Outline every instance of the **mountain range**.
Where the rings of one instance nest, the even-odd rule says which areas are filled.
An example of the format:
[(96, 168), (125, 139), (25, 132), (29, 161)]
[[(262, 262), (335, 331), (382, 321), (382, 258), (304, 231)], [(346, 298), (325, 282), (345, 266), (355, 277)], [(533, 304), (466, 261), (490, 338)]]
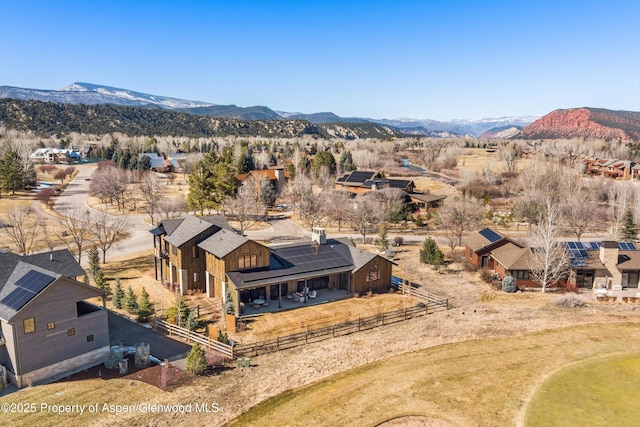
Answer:
[(0, 86), (0, 98), (8, 98), (24, 100), (33, 100), (66, 104), (74, 104), (97, 105), (106, 104), (171, 110), (191, 114), (213, 117), (222, 117), (243, 120), (277, 120), (281, 119), (304, 120), (314, 124), (335, 123), (374, 123), (397, 130), (405, 134), (424, 135), (437, 137), (461, 135), (470, 135), (476, 137), (487, 131), (497, 127), (514, 127), (521, 128), (531, 123), (541, 116), (515, 117), (505, 117), (465, 120), (440, 121), (403, 118), (395, 119), (377, 119), (354, 117), (341, 117), (331, 112), (323, 112), (310, 114), (276, 111), (264, 106), (239, 107), (235, 105), (219, 105), (209, 102), (187, 100), (143, 93), (130, 90), (95, 84), (77, 82), (57, 90), (45, 90), (21, 88), (8, 86)]

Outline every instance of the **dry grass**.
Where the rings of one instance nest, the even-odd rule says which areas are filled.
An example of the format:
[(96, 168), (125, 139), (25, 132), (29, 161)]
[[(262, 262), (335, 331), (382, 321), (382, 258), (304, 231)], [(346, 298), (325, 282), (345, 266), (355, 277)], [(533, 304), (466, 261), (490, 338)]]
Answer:
[(356, 320), (361, 317), (377, 315), (382, 313), (416, 305), (420, 300), (414, 297), (397, 294), (378, 294), (368, 297), (354, 298), (281, 312), (273, 313), (267, 313), (250, 322), (248, 330), (234, 334), (230, 334), (233, 339), (243, 343), (249, 343), (297, 333), (329, 326), (334, 324)]

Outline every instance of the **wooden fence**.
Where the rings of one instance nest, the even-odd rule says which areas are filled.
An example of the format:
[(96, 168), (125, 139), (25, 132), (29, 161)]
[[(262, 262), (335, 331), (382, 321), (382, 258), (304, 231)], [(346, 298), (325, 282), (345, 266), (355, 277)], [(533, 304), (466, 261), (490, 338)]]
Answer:
[[(426, 301), (423, 306), (418, 306), (405, 308), (334, 325), (268, 340), (247, 344), (235, 344), (234, 349), (234, 355), (249, 357), (267, 353), (275, 352), (354, 333), (427, 315), (434, 312), (448, 310), (448, 303), (446, 299), (439, 298), (430, 293), (435, 302)], [(420, 297), (418, 294), (413, 294)]]
[(155, 325), (156, 330), (161, 330), (170, 335), (174, 335), (186, 339), (188, 343), (192, 341), (200, 343), (206, 349), (212, 352), (218, 353), (220, 355), (224, 358), (234, 359), (234, 348), (209, 337), (189, 330), (156, 318)]
[(438, 305), (443, 305), (448, 308), (448, 300), (431, 293), (421, 288), (420, 285), (408, 281), (404, 281), (398, 285), (398, 291), (403, 294), (416, 296), (422, 299), (426, 302), (431, 303)]

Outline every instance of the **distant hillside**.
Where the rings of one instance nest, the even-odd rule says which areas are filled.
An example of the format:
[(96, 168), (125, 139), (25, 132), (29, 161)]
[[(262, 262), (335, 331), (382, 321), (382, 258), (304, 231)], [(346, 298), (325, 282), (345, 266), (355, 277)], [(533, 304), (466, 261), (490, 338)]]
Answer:
[(581, 108), (556, 110), (537, 120), (523, 129), (518, 138), (531, 139), (561, 139), (578, 137), (589, 138), (597, 138), (606, 140), (627, 142), (640, 140), (640, 112), (618, 111), (585, 107)]
[(0, 99), (0, 123), (10, 129), (30, 130), (44, 134), (78, 132), (82, 133), (101, 134), (120, 132), (131, 136), (160, 135), (199, 137), (235, 135), (290, 138), (305, 135), (314, 135), (320, 138), (342, 138), (346, 139), (375, 138), (387, 139), (404, 136), (398, 131), (371, 123), (345, 123), (316, 125), (303, 120), (242, 120), (201, 116), (161, 109), (110, 105), (87, 105), (67, 104), (9, 99)]
[(495, 127), (483, 132), (479, 137), (485, 139), (493, 139), (491, 138), (500, 139), (506, 139), (511, 138), (518, 135), (523, 128), (516, 126), (508, 126), (501, 126)]
[[(267, 107), (262, 106), (244, 107), (239, 107), (235, 105), (215, 105), (202, 107), (177, 109), (175, 111), (204, 116), (232, 118), (242, 120), (274, 120), (283, 118), (279, 114)], [(294, 116), (290, 119), (296, 119)]]

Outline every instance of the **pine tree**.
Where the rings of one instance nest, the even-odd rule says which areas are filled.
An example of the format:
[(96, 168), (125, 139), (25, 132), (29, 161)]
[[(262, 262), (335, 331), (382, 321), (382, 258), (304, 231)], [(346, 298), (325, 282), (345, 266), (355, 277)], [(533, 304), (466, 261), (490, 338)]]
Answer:
[(119, 309), (123, 308), (125, 298), (125, 294), (122, 288), (122, 286), (119, 278), (118, 277), (115, 281), (115, 287), (114, 294), (112, 298), (112, 302), (114, 306), (115, 307)]
[(148, 322), (150, 317), (153, 313), (153, 307), (149, 300), (149, 295), (144, 287), (143, 287), (138, 308), (138, 321), (144, 322)]
[(197, 341), (193, 346), (186, 359), (186, 369), (191, 372), (197, 375), (201, 374), (207, 369), (208, 365), (205, 352)]
[(353, 159), (352, 155), (350, 151), (344, 151), (341, 156), (339, 164), (343, 172), (349, 172), (355, 170), (355, 167), (353, 163)]
[(169, 321), (179, 326), (184, 327), (191, 311), (190, 309), (184, 300), (180, 295), (176, 295), (176, 300), (173, 306), (169, 307), (167, 311), (167, 316)]
[(195, 315), (193, 311), (190, 311), (186, 321), (185, 328), (191, 331), (195, 331), (197, 328), (198, 324), (195, 318)]
[(131, 313), (135, 313), (138, 307), (137, 298), (130, 285), (129, 285), (127, 293), (125, 299), (125, 305), (127, 312)]
[(427, 237), (424, 242), (422, 247), (420, 250), (420, 262), (422, 263), (429, 264), (435, 266), (439, 266), (444, 264), (444, 254), (438, 247), (434, 239), (430, 237)]
[(95, 279), (94, 279), (96, 287), (105, 292), (108, 293), (111, 291), (110, 286), (107, 280), (104, 276), (103, 270), (99, 268), (96, 273)]
[(389, 245), (387, 230), (387, 227), (383, 225), (380, 230), (378, 235), (377, 244), (380, 248), (382, 251), (386, 251), (388, 249)]
[(637, 239), (637, 228), (634, 217), (633, 213), (629, 208), (625, 213), (623, 219), (623, 224), (622, 228), (620, 232), (620, 241), (632, 241)]
[(97, 246), (93, 246), (88, 252), (88, 269), (90, 274), (94, 281), (96, 280), (96, 276), (97, 272), (100, 268), (100, 257)]

